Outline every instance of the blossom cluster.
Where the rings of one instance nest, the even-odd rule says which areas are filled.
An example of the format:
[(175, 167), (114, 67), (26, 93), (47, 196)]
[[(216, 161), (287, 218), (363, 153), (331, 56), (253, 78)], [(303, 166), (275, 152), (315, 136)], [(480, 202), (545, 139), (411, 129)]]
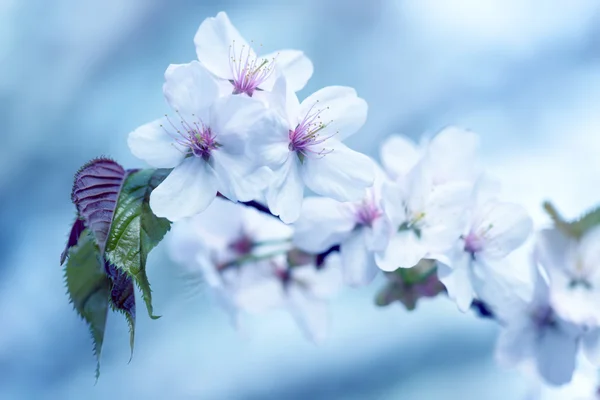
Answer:
[(522, 206), (502, 200), (498, 182), (486, 173), (479, 159), (479, 135), (457, 127), (448, 127), (418, 144), (401, 135), (391, 135), (381, 146), (379, 162), (346, 146), (343, 141), (361, 128), (367, 119), (367, 104), (351, 87), (327, 86), (299, 101), (297, 95), (313, 74), (312, 62), (299, 50), (283, 50), (263, 56), (257, 53), (261, 46), (245, 40), (223, 12), (202, 22), (194, 39), (198, 61), (167, 67), (163, 91), (172, 113), (132, 131), (127, 142), (133, 154), (156, 168), (173, 169), (150, 195), (150, 206), (154, 214), (174, 222), (169, 238), (169, 254), (191, 274), (202, 276), (219, 304), (227, 310), (236, 326), (242, 324), (242, 316), (279, 308), (287, 309), (308, 338), (317, 342), (326, 338), (328, 321), (327, 300), (344, 285), (356, 287), (370, 284), (379, 273), (389, 283), (377, 300), (382, 305), (398, 299), (412, 309), (420, 297), (446, 293), (462, 313), (478, 305), (500, 323), (497, 357), (503, 363), (521, 366), (553, 386), (570, 383), (580, 350), (592, 364), (600, 363), (600, 309), (594, 304), (600, 297), (600, 227), (573, 236), (559, 224), (536, 233), (530, 259), (518, 266), (521, 276), (514, 277), (515, 268), (508, 268), (508, 256), (529, 241), (534, 224)]

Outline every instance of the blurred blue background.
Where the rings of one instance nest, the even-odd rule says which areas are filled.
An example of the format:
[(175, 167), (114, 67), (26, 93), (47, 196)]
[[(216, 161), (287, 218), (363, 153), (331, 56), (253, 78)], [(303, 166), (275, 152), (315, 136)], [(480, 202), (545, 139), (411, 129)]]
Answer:
[(109, 316), (100, 381), (94, 386), (94, 362), (88, 330), (69, 305), (58, 260), (75, 210), (69, 199), (72, 176), (79, 166), (96, 155), (109, 155), (128, 167), (143, 165), (130, 154), (126, 143), (128, 131), (169, 111), (160, 91), (166, 66), (195, 59), (193, 37), (201, 21), (223, 9), (246, 38), (262, 42), (266, 51), (291, 48), (304, 50), (314, 62), (315, 73), (300, 97), (329, 84), (354, 86), (370, 105), (369, 119), (363, 130), (348, 141), (351, 146), (376, 157), (380, 142), (391, 133), (403, 133), (416, 138), (452, 123), (481, 133), (484, 159), (491, 172), (503, 180), (505, 197), (526, 205), (540, 227), (547, 222), (538, 205), (548, 197), (570, 217), (600, 200), (600, 3), (596, 0), (230, 0), (226, 1), (106, 0), (0, 0), (0, 306), (0, 399), (165, 398), (234, 399), (520, 399), (527, 390), (526, 381), (515, 371), (504, 370), (494, 364), (493, 351), (497, 328), (494, 323), (459, 313), (446, 298), (424, 301), (410, 314), (399, 305), (381, 309), (372, 304), (381, 280), (362, 290), (347, 289), (331, 304), (332, 332), (328, 341), (318, 347), (305, 341), (287, 314), (278, 312), (251, 320), (247, 335), (235, 333), (224, 313), (203, 292), (186, 284), (161, 247), (150, 255), (149, 272), (161, 320), (150, 321), (140, 309), (137, 327), (136, 350), (130, 365), (126, 323), (118, 316)]

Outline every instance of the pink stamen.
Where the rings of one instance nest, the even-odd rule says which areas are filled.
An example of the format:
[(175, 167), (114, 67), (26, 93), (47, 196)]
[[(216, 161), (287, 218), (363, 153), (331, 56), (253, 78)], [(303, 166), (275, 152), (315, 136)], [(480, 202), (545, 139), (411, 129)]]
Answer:
[(469, 253), (472, 255), (482, 250), (484, 246), (483, 239), (478, 235), (474, 232), (470, 232), (468, 235), (463, 237), (464, 243), (464, 251)]
[(235, 40), (230, 47), (230, 66), (233, 77), (231, 81), (233, 88), (233, 94), (239, 94), (244, 93), (251, 97), (256, 90), (262, 90), (258, 87), (269, 78), (273, 71), (275, 62), (275, 58), (271, 60), (263, 59), (256, 57), (252, 57), (250, 46), (246, 50), (246, 45), (242, 45), (240, 52), (236, 55)]
[(183, 131), (172, 122), (169, 117), (165, 115), (166, 118), (171, 127), (176, 133), (175, 134), (161, 124), (161, 126), (169, 136), (171, 136), (176, 143), (185, 148), (194, 156), (207, 160), (210, 158), (211, 152), (220, 146), (216, 139), (216, 134), (213, 133), (210, 127), (206, 125), (199, 119), (190, 123), (183, 118), (180, 121)]
[(382, 212), (379, 208), (375, 200), (373, 192), (369, 199), (364, 199), (362, 203), (356, 206), (355, 213), (355, 217), (357, 225), (372, 227), (375, 220), (382, 216)]
[(464, 251), (470, 253), (474, 257), (476, 253), (480, 252), (484, 249), (486, 240), (488, 240), (488, 233), (492, 230), (493, 226), (492, 224), (475, 230), (471, 230), (468, 235), (460, 237), (464, 242)]
[(297, 152), (300, 158), (312, 156), (322, 157), (332, 152), (334, 150), (325, 148), (315, 149), (315, 146), (322, 144), (329, 139), (333, 137), (336, 133), (327, 136), (323, 136), (319, 133), (326, 128), (331, 121), (324, 123), (321, 119), (321, 114), (325, 109), (313, 111), (316, 105), (316, 102), (309, 110), (301, 122), (296, 126), (294, 130), (289, 130), (289, 150)]
[(235, 253), (239, 256), (243, 256), (247, 255), (251, 253), (254, 246), (254, 243), (251, 236), (244, 232), (241, 233), (233, 242), (229, 243), (228, 247)]

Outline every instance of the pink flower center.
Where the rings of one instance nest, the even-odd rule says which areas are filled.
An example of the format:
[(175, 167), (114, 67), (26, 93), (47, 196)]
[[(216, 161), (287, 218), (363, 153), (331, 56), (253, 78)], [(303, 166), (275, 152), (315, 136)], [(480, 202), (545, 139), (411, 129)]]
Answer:
[(328, 136), (321, 133), (331, 121), (324, 123), (321, 119), (321, 113), (326, 109), (319, 109), (315, 110), (316, 102), (309, 110), (302, 120), (293, 130), (289, 130), (289, 143), (288, 147), (290, 151), (296, 152), (301, 160), (309, 156), (314, 156), (321, 157), (332, 152), (334, 150), (319, 146), (336, 134), (334, 133)]
[(474, 259), (476, 253), (480, 252), (484, 249), (486, 241), (489, 240), (489, 236), (490, 232), (493, 228), (493, 224), (489, 224), (489, 225), (471, 229), (468, 235), (464, 236), (464, 235), (460, 237), (464, 242), (464, 251), (471, 254)]
[(235, 40), (230, 47), (230, 66), (233, 77), (230, 81), (233, 86), (233, 94), (239, 94), (244, 93), (251, 97), (255, 90), (262, 90), (258, 87), (269, 78), (273, 71), (275, 62), (275, 57), (271, 60), (257, 58), (252, 52), (251, 48), (244, 45), (241, 46), (241, 50), (237, 53), (235, 47)]
[(381, 211), (374, 200), (375, 199), (365, 199), (361, 204), (356, 207), (355, 213), (355, 217), (357, 224), (364, 226), (372, 227), (375, 220), (382, 216), (382, 212)]
[(247, 255), (251, 253), (254, 246), (253, 240), (249, 235), (245, 234), (241, 234), (237, 239), (227, 245), (236, 255), (243, 256)]
[(474, 232), (470, 232), (468, 235), (463, 237), (464, 243), (464, 251), (474, 255), (474, 254), (483, 250), (484, 244), (482, 238)]
[(220, 147), (219, 143), (216, 140), (216, 134), (214, 134), (209, 126), (207, 126), (199, 119), (190, 123), (182, 118), (181, 121), (181, 129), (176, 127), (167, 116), (166, 116), (169, 123), (176, 133), (174, 134), (161, 125), (169, 135), (174, 139), (176, 143), (185, 148), (194, 156), (201, 158), (207, 161), (210, 157), (212, 151)]

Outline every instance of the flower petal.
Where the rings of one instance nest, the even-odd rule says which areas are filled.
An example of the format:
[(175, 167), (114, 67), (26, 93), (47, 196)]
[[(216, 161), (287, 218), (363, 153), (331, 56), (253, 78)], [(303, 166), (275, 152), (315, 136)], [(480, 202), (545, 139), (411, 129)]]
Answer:
[(219, 183), (218, 188), (219, 192), (232, 201), (249, 201), (257, 198), (260, 194), (268, 185), (272, 177), (272, 171), (266, 167), (256, 168), (251, 160), (243, 154), (230, 154), (221, 150), (213, 151), (211, 158), (213, 167)]
[(595, 366), (600, 366), (600, 329), (594, 329), (583, 336), (582, 341), (582, 348), (587, 360)]
[(428, 198), (423, 212), (425, 213), (424, 217), (425, 225), (422, 229), (422, 241), (429, 252), (436, 253), (442, 253), (448, 250), (458, 239), (463, 232), (466, 222), (467, 210), (470, 203), (472, 191), (472, 185), (466, 182), (453, 182), (441, 185), (434, 186)]
[(310, 156), (305, 157), (301, 168), (304, 181), (308, 187), (316, 193), (340, 201), (356, 201), (362, 199), (365, 189), (373, 185), (375, 172), (373, 161), (368, 157), (349, 148), (336, 140), (331, 139), (323, 143), (324, 147), (332, 152), (318, 157)]
[(492, 201), (484, 204), (480, 210), (474, 215), (473, 228), (475, 232), (481, 231), (486, 232), (483, 246), (482, 255), (494, 259), (502, 258), (523, 244), (531, 233), (534, 224), (524, 208), (515, 204), (503, 202)]
[(426, 207), (426, 218), (428, 223), (433, 226), (439, 225), (443, 225), (453, 229), (464, 229), (465, 215), (470, 202), (473, 186), (466, 181), (449, 183), (442, 185), (434, 186), (427, 200)]
[(410, 268), (416, 265), (427, 253), (427, 249), (424, 248), (412, 230), (410, 231), (400, 231), (391, 238), (387, 247), (383, 252), (376, 253), (375, 260), (378, 267), (384, 271), (392, 272), (399, 268)]
[(284, 76), (282, 75), (277, 75), (271, 92), (262, 92), (266, 94), (263, 98), (268, 107), (280, 115), (284, 120), (288, 121), (288, 128), (294, 128), (299, 121), (300, 111), (300, 102), (295, 92), (291, 90)]
[(374, 253), (368, 250), (366, 243), (366, 228), (354, 230), (348, 239), (343, 242), (341, 246), (342, 267), (344, 282), (351, 286), (357, 287), (369, 284), (375, 277), (379, 270), (376, 265)]
[(326, 299), (333, 297), (338, 293), (342, 286), (341, 260), (339, 254), (333, 253), (327, 257), (324, 268), (317, 269), (314, 265), (310, 264), (298, 267), (294, 267), (292, 271), (292, 277), (293, 281), (301, 286), (307, 295), (315, 298)]
[(539, 264), (543, 266), (545, 271), (549, 274), (552, 283), (560, 275), (570, 275), (573, 264), (576, 257), (577, 245), (576, 241), (568, 237), (557, 229), (544, 229), (537, 234), (534, 252), (534, 257)]
[(197, 272), (198, 268), (196, 261), (196, 257), (200, 254), (208, 252), (196, 228), (196, 222), (192, 219), (186, 219), (174, 223), (167, 237), (167, 247), (170, 258), (176, 262), (184, 265), (189, 268), (190, 272)]
[(384, 168), (387, 174), (394, 180), (404, 177), (417, 163), (421, 155), (419, 150), (413, 141), (406, 137), (401, 135), (392, 135), (386, 139), (380, 149), (380, 157)]
[(368, 106), (365, 100), (358, 97), (356, 92), (353, 88), (340, 86), (328, 86), (312, 94), (301, 103), (298, 116), (299, 120), (290, 122), (297, 123), (310, 113), (320, 111), (320, 119), (326, 126), (325, 130), (323, 131), (325, 135), (335, 135), (338, 140), (344, 140), (359, 130), (364, 124), (367, 118)]
[(439, 280), (445, 285), (449, 298), (453, 300), (461, 312), (465, 312), (469, 310), (471, 304), (474, 298), (474, 290), (471, 281), (471, 275), (470, 266), (468, 263), (468, 259), (463, 259), (461, 263), (455, 263), (452, 268), (449, 267), (442, 263), (438, 263), (437, 271)]
[[(165, 117), (147, 124), (143, 125), (130, 133), (128, 137), (128, 145), (133, 155), (145, 161), (152, 166), (158, 168), (172, 168), (180, 164), (185, 156), (185, 151), (183, 147), (176, 143), (174, 139), (167, 133), (166, 129), (170, 126), (169, 122)], [(180, 129), (180, 127), (176, 127), (172, 130)], [(176, 135), (178, 133), (172, 132)]]
[(246, 150), (245, 146), (248, 138), (249, 133), (254, 133), (254, 126), (259, 120), (263, 120), (266, 116), (267, 110), (266, 106), (260, 101), (244, 96), (231, 95), (218, 99), (211, 108), (210, 127), (216, 135), (216, 139), (222, 147), (220, 150), (224, 150), (231, 154), (243, 154)]
[(508, 366), (514, 366), (528, 359), (534, 355), (534, 349), (537, 332), (527, 317), (522, 316), (512, 320), (507, 325), (504, 321), (504, 326), (501, 330), (496, 345), (496, 358), (501, 365)]
[(353, 216), (346, 205), (328, 198), (316, 197), (309, 197), (304, 200), (300, 217), (294, 225), (295, 230), (294, 233), (293, 242), (298, 248), (311, 253), (320, 253), (341, 242), (346, 238), (355, 226), (355, 222)]
[(271, 242), (272, 244), (264, 244), (255, 251), (258, 256), (264, 250), (264, 254), (272, 253), (275, 249), (279, 249), (283, 247), (289, 247), (289, 243), (280, 241), (293, 237), (293, 227), (285, 224), (280, 220), (250, 207), (243, 207), (244, 211), (244, 226), (245, 232), (253, 237), (256, 242)]
[(399, 225), (407, 221), (408, 216), (407, 215), (405, 205), (405, 194), (402, 185), (394, 182), (385, 182), (382, 186), (382, 206), (386, 216), (389, 218), (391, 224), (397, 229)]
[(238, 205), (228, 200), (220, 198), (215, 198), (208, 208), (203, 212), (189, 219), (177, 222), (177, 225), (187, 222), (192, 225), (197, 239), (211, 248), (215, 253), (223, 258), (229, 258), (230, 249), (227, 248), (230, 241), (239, 236), (243, 229), (243, 218), (245, 208)]
[(570, 275), (558, 275), (555, 270), (550, 276), (552, 288), (550, 293), (551, 295), (551, 302), (557, 314), (566, 320), (588, 327), (600, 327), (600, 310), (598, 306), (600, 299), (600, 293), (596, 288), (591, 290), (581, 285), (573, 287), (572, 283), (573, 279)]
[[(207, 18), (201, 24), (194, 38), (194, 42), (198, 59), (209, 71), (218, 77), (224, 79), (232, 79), (233, 75), (230, 63), (232, 57), (236, 57), (239, 55), (233, 53), (234, 47), (236, 53), (241, 52), (243, 45), (246, 52), (249, 47), (249, 45), (232, 24), (225, 12), (219, 12), (216, 17)], [(251, 50), (251, 56), (255, 57), (254, 52)]]
[(168, 67), (165, 73), (165, 82), (163, 86), (163, 92), (167, 101), (173, 110), (180, 112), (185, 116), (194, 114), (199, 119), (204, 120), (206, 116), (206, 111), (219, 96), (219, 86), (213, 77), (197, 60), (187, 64), (173, 64)]
[(285, 78), (290, 90), (297, 92), (303, 88), (311, 77), (313, 73), (313, 65), (311, 61), (302, 51), (296, 50), (282, 50), (259, 57), (270, 61), (275, 58), (275, 62), (278, 69)]
[(249, 268), (243, 268), (237, 271), (230, 271), (229, 274), (241, 274), (247, 276), (241, 276), (235, 289), (234, 297), (238, 307), (252, 314), (260, 314), (281, 306), (285, 304), (286, 298), (284, 288), (281, 282), (273, 276), (266, 276), (259, 274), (255, 274), (251, 269), (260, 265), (250, 265)]
[(329, 314), (326, 302), (322, 300), (313, 297), (297, 284), (293, 284), (288, 287), (288, 309), (294, 319), (301, 330), (308, 339), (316, 343), (322, 343), (327, 337), (329, 326)]
[(267, 190), (266, 199), (271, 212), (275, 215), (280, 217), (281, 220), (286, 223), (291, 223), (297, 220), (300, 215), (303, 200), (304, 186), (300, 172), (300, 162), (298, 158), (291, 154), (287, 161), (277, 170), (273, 171), (274, 175), (273, 180)]
[(539, 374), (549, 383), (555, 385), (561, 385), (570, 382), (575, 368), (576, 357), (578, 348), (578, 342), (577, 338), (570, 335), (559, 327), (545, 328), (538, 338), (536, 352), (536, 362)]
[(371, 227), (365, 227), (365, 237), (367, 249), (371, 251), (382, 251), (387, 245), (390, 237), (394, 230), (390, 221), (385, 214), (382, 215), (373, 222)]
[(435, 136), (429, 144), (426, 156), (427, 161), (433, 170), (434, 184), (441, 184), (458, 180), (474, 181), (480, 175), (480, 169), (478, 166), (478, 159), (479, 139), (478, 135), (473, 132), (454, 127), (447, 127)]
[(278, 113), (272, 111), (262, 114), (260, 119), (251, 125), (248, 129), (248, 154), (254, 158), (255, 162), (259, 165), (264, 165), (274, 169), (279, 169), (285, 164), (287, 160), (294, 156), (289, 149), (289, 129), (288, 122), (281, 117)]
[(217, 191), (217, 185), (218, 181), (212, 168), (204, 160), (194, 157), (190, 157), (185, 160), (171, 172), (163, 182), (151, 193), (150, 200), (150, 206), (155, 214), (159, 217), (164, 217), (172, 221), (176, 221), (183, 218), (192, 216), (205, 210), (215, 198)]
[[(222, 277), (210, 258), (208, 256), (208, 251), (198, 254), (194, 262), (199, 265), (203, 280), (209, 287), (209, 295), (227, 313), (232, 324), (236, 329), (240, 329), (240, 313), (238, 308), (234, 301), (232, 294), (225, 286), (223, 282)], [(202, 285), (202, 289), (205, 289), (205, 285)]]

